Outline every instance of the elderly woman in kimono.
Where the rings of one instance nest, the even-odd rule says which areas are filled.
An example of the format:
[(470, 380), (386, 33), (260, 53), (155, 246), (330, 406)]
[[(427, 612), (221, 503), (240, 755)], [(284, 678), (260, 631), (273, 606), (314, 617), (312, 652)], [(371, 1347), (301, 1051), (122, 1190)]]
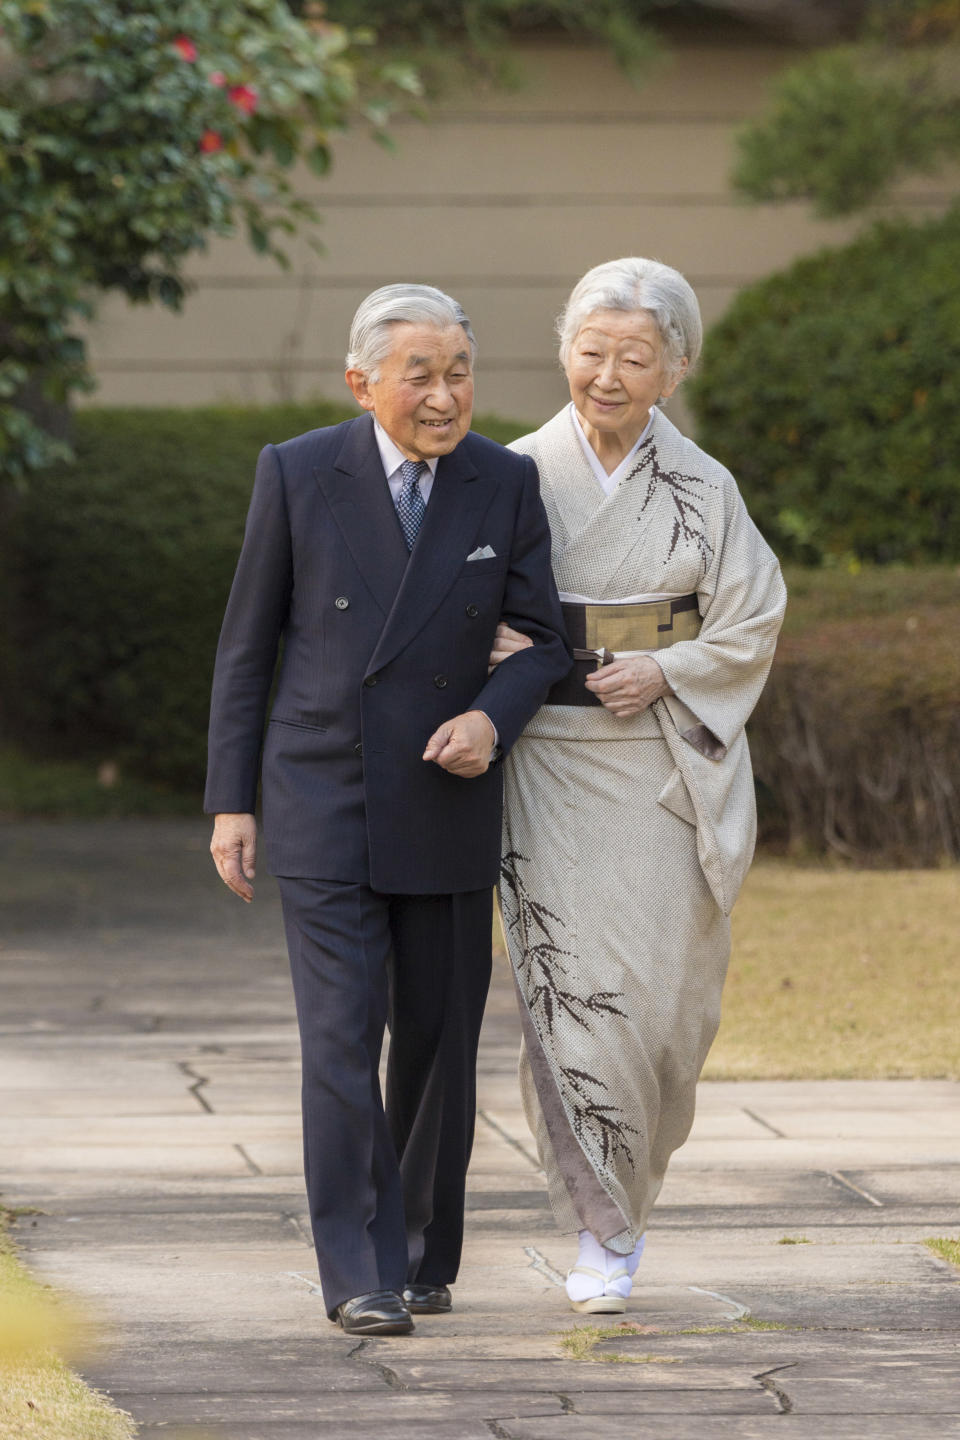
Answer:
[[(678, 431), (660, 408), (697, 360), (703, 333), (696, 296), (680, 273), (653, 260), (628, 258), (597, 266), (576, 285), (557, 327), (572, 403), (512, 448), (535, 458), (552, 531), (554, 571), (575, 656), (574, 668), (526, 728), (507, 760), (501, 905), (523, 1022), (521, 1089), (560, 1231), (579, 1234), (580, 1252), (566, 1282), (572, 1308), (589, 1313), (624, 1311), (647, 1224), (672, 1152), (684, 1142), (693, 1121), (697, 1079), (717, 1029), (729, 947), (729, 914), (752, 856), (756, 828), (752, 773), (744, 727), (767, 677), (786, 598), (777, 560), (750, 520), (731, 473)], [(491, 661), (500, 664), (530, 641), (502, 624)]]

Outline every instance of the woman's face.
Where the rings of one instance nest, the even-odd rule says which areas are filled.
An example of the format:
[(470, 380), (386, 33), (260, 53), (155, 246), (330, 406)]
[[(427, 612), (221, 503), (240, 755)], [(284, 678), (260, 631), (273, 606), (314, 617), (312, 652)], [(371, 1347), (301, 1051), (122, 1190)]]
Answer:
[(647, 425), (650, 409), (660, 397), (667, 398), (673, 393), (686, 367), (684, 360), (680, 374), (668, 379), (663, 368), (662, 344), (656, 322), (647, 311), (624, 312), (598, 309), (589, 316), (572, 343), (566, 369), (572, 400), (581, 418), (598, 431), (619, 434), (633, 442)]

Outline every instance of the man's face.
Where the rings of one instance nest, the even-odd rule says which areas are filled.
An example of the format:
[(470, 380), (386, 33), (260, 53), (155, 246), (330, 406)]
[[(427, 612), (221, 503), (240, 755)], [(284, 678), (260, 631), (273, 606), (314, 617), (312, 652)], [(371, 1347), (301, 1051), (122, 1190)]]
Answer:
[(460, 324), (438, 329), (430, 325), (399, 322), (392, 327), (393, 345), (389, 355), (379, 364), (377, 381), (352, 368), (346, 372), (346, 380), (359, 404), (372, 413), (391, 439), (410, 460), (428, 460), (451, 452), (468, 431), (472, 413), (474, 384), (469, 342)]

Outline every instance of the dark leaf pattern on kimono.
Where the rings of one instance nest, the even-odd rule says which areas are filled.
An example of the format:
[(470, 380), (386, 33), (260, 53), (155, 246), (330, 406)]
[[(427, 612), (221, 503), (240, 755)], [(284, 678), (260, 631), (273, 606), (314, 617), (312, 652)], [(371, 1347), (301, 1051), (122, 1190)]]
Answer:
[(573, 1121), (574, 1131), (579, 1142), (586, 1149), (600, 1155), (605, 1167), (618, 1158), (624, 1158), (632, 1171), (635, 1167), (633, 1156), (625, 1138), (626, 1134), (639, 1135), (640, 1131), (625, 1121), (621, 1108), (593, 1097), (591, 1089), (605, 1093), (609, 1090), (605, 1082), (585, 1071), (571, 1067), (562, 1067), (562, 1073), (572, 1094), (576, 1096)]
[(624, 483), (646, 472), (646, 492), (642, 501), (640, 519), (661, 486), (666, 486), (675, 511), (671, 540), (665, 564), (673, 555), (681, 541), (696, 547), (705, 566), (712, 560), (714, 551), (707, 537), (705, 516), (699, 505), (704, 489), (716, 489), (715, 485), (698, 477), (685, 474), (681, 471), (665, 469), (660, 465), (656, 449), (651, 438), (640, 447), (638, 462)]
[[(505, 924), (517, 940), (516, 959), (518, 979), (530, 1013), (541, 1032), (552, 1038), (557, 1018), (563, 1013), (593, 1037), (596, 1033), (594, 1021), (608, 1015), (626, 1018), (626, 1014), (616, 1002), (624, 999), (623, 992), (598, 991), (582, 996), (569, 987), (569, 967), (562, 962), (575, 958), (572, 952), (559, 946), (549, 923), (564, 930), (564, 921), (529, 894), (518, 865), (529, 863), (528, 858), (513, 849), (503, 856), (501, 867), (501, 894)], [(603, 1081), (584, 1070), (561, 1067), (567, 1104), (571, 1108), (574, 1131), (581, 1146), (607, 1163), (622, 1156), (634, 1170), (634, 1162), (625, 1135), (641, 1133), (625, 1121), (621, 1110), (596, 1094), (609, 1089)], [(534, 930), (542, 937), (531, 943)]]

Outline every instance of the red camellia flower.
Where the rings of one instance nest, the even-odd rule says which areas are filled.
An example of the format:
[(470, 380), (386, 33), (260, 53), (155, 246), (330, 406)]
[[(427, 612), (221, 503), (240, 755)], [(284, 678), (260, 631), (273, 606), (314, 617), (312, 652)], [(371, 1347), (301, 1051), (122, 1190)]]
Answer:
[(258, 103), (258, 95), (256, 90), (245, 85), (232, 86), (228, 91), (228, 98), (238, 109), (249, 115), (256, 110)]
[(198, 145), (202, 153), (213, 153), (222, 149), (224, 144), (223, 139), (219, 132), (209, 130), (205, 130)]
[(180, 35), (173, 42), (173, 47), (184, 61), (193, 62), (197, 59), (197, 50), (193, 41), (188, 37), (184, 35)]
[(222, 71), (214, 71), (209, 74), (208, 78), (210, 83), (220, 89), (226, 85), (226, 77)]

